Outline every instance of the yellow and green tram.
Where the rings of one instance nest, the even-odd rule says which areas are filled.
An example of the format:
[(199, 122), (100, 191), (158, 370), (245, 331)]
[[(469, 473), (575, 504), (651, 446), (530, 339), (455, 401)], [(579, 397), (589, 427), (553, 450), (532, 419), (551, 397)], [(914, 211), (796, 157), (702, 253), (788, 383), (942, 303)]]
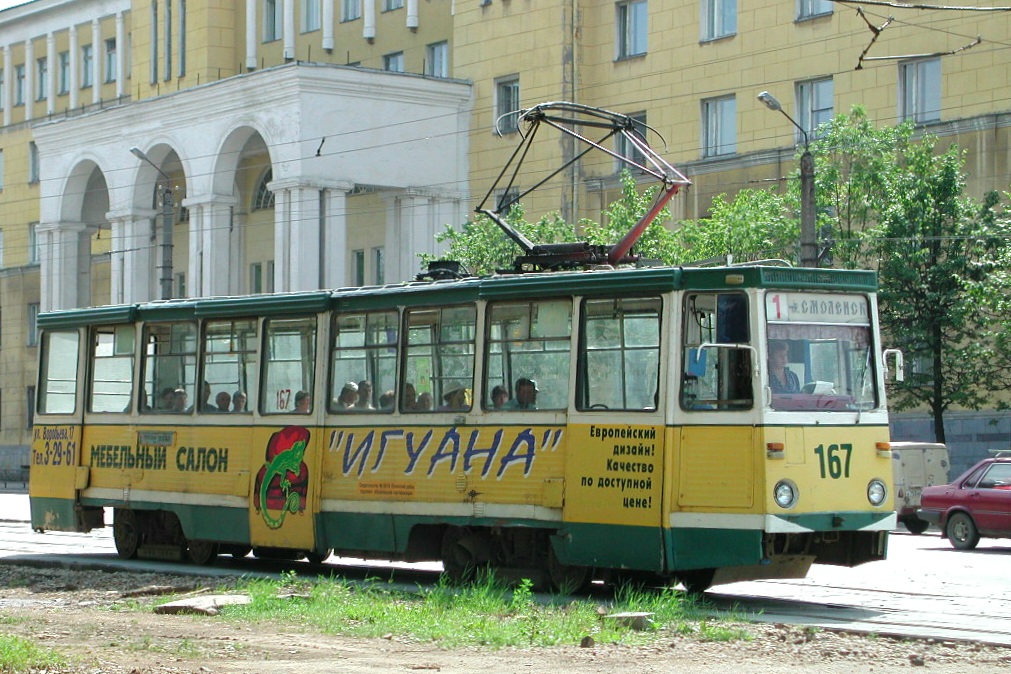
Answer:
[(210, 563), (219, 554), (322, 560), (330, 555), (443, 563), (447, 573), (459, 576), (483, 565), (569, 587), (620, 572), (655, 574), (701, 587), (731, 580), (804, 575), (813, 562), (851, 566), (885, 557), (887, 531), (895, 526), (883, 367), (872, 272), (759, 266), (716, 268), (649, 268), (520, 274), (275, 295), (190, 299), (50, 312), (40, 316), (41, 348), (30, 478), (32, 525), (37, 530), (88, 531), (105, 525), (104, 510), (111, 507), (117, 553)]

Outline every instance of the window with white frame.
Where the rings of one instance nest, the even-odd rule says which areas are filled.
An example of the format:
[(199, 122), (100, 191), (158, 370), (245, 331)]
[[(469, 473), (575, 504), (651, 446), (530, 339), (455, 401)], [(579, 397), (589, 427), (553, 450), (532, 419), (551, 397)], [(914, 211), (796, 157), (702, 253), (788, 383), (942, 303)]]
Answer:
[(37, 101), (47, 100), (48, 93), (48, 59), (44, 57), (36, 59), (36, 88), (35, 97)]
[[(5, 182), (4, 171), (4, 153), (2, 149), (0, 149), (0, 192), (4, 189)], [(0, 241), (2, 241), (1, 237)]]
[(444, 41), (428, 45), (426, 49), (426, 75), (443, 78), (449, 77), (449, 57), (448, 42)]
[(911, 120), (917, 123), (931, 122), (940, 120), (941, 104), (941, 59), (937, 57), (901, 63), (899, 67), (899, 117), (903, 120)]
[(3, 247), (3, 230), (0, 230), (0, 268), (3, 268), (3, 256), (4, 252)]
[(361, 0), (341, 0), (341, 22), (359, 19), (361, 16)]
[(29, 235), (28, 256), (28, 262), (30, 265), (39, 264), (40, 258), (40, 248), (41, 248), (38, 235), (38, 222), (30, 223), (28, 231)]
[(279, 40), (283, 18), (282, 20), (283, 3), (282, 0), (264, 0), (263, 29), (263, 42), (269, 42)]
[(648, 9), (646, 0), (631, 0), (627, 2), (621, 2), (616, 5), (617, 50), (617, 58), (619, 59), (642, 55), (647, 52)]
[(384, 69), (393, 72), (404, 72), (404, 56), (403, 51), (389, 54), (383, 56)]
[(258, 262), (250, 263), (249, 272), (249, 287), (248, 289), (250, 294), (257, 294), (263, 292), (263, 274), (262, 263)]
[(374, 283), (377, 285), (381, 285), (385, 284), (385, 266), (384, 247), (373, 248), (373, 271)]
[(709, 157), (727, 155), (736, 153), (736, 100), (734, 95), (704, 100), (702, 104), (702, 156)]
[(495, 106), (497, 127), (499, 132), (504, 134), (518, 131), (518, 115), (512, 114), (520, 109), (520, 84), (518, 74), (496, 79), (495, 86), (496, 101)]
[(0, 110), (4, 109), (7, 105), (7, 101), (5, 93), (4, 78), (2, 69), (0, 69)]
[(797, 16), (798, 20), (803, 20), (809, 18), (831, 14), (833, 11), (833, 5), (832, 0), (798, 0), (798, 11)]
[(15, 78), (14, 87), (14, 105), (17, 106), (24, 105), (25, 101), (25, 93), (24, 89), (25, 85), (25, 68), (24, 64), (17, 64), (14, 68), (14, 74)]
[(714, 40), (735, 34), (737, 29), (737, 0), (701, 0), (700, 14), (701, 20), (701, 40)]
[(40, 307), (40, 303), (31, 303), (27, 305), (27, 324), (28, 328), (27, 341), (27, 346), (33, 347), (38, 345), (38, 329), (37, 324)]
[[(616, 150), (619, 155), (639, 164), (642, 164), (645, 160), (643, 153), (624, 135), (617, 135), (617, 146)], [(645, 140), (646, 128), (646, 112), (640, 112), (628, 115), (633, 120), (633, 127), (632, 132), (640, 139)], [(620, 161), (618, 167), (619, 171), (626, 168), (632, 170), (632, 167)]]
[(272, 179), (272, 169), (267, 168), (261, 176), (254, 194), (252, 209), (254, 211), (270, 209), (274, 208), (275, 202), (275, 198), (273, 193), (268, 186)]
[(833, 79), (830, 77), (796, 83), (796, 91), (798, 106), (798, 123), (808, 134), (809, 138), (815, 138), (818, 127), (832, 120), (834, 112), (834, 88)]
[(118, 77), (117, 60), (116, 56), (117, 48), (116, 40), (114, 38), (105, 40), (105, 53), (104, 82), (111, 83), (116, 81)]
[(93, 50), (91, 44), (81, 45), (81, 88), (87, 88), (93, 86)]
[(29, 176), (29, 183), (34, 184), (39, 182), (39, 175), (40, 167), (39, 162), (38, 147), (35, 141), (29, 141), (29, 164), (28, 168)]
[(389, 11), (403, 8), (404, 4), (403, 0), (383, 0), (383, 11)]
[(301, 32), (305, 33), (312, 32), (320, 30), (321, 24), (321, 9), (320, 0), (302, 0)]
[(352, 250), (352, 272), (353, 276), (352, 281), (352, 285), (357, 286), (364, 286), (366, 277), (365, 272), (365, 250)]
[(59, 62), (59, 68), (57, 84), (58, 94), (65, 94), (69, 92), (70, 80), (70, 54), (67, 50), (58, 54)]

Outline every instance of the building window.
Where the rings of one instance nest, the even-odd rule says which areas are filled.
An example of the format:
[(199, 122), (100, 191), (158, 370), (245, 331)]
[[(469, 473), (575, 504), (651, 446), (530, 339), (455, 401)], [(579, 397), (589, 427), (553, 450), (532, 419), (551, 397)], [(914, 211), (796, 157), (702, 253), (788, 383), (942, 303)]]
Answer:
[(27, 307), (27, 324), (28, 328), (27, 341), (27, 346), (33, 347), (38, 345), (38, 336), (37, 321), (40, 309), (39, 303), (30, 303)]
[(701, 39), (705, 41), (718, 39), (735, 34), (737, 29), (737, 0), (701, 0), (700, 14), (701, 18)]
[(3, 70), (0, 68), (0, 111), (6, 107), (6, 100), (4, 82)]
[(385, 70), (393, 72), (404, 72), (404, 55), (402, 51), (390, 54), (384, 55), (383, 60)]
[(38, 222), (29, 224), (28, 264), (32, 265), (39, 264), (40, 258), (40, 248), (41, 248), (38, 236)]
[(258, 294), (263, 292), (263, 272), (261, 263), (258, 262), (250, 264), (249, 287), (249, 292), (252, 294)]
[[(186, 75), (186, 54), (187, 46), (186, 42), (187, 28), (187, 23), (186, 0), (179, 0), (179, 77)], [(128, 50), (125, 55), (129, 54)]]
[(734, 96), (704, 100), (702, 104), (702, 153), (704, 157), (728, 155), (736, 153), (736, 100)]
[(496, 124), (498, 132), (504, 134), (518, 131), (518, 115), (512, 114), (520, 109), (520, 84), (518, 75), (512, 75), (496, 80), (495, 86), (496, 100), (495, 104), (496, 116)]
[(355, 20), (360, 18), (361, 14), (361, 0), (341, 0), (341, 20), (342, 22)]
[(384, 247), (378, 247), (373, 249), (373, 267), (374, 283), (377, 285), (381, 285), (385, 284), (385, 272)]
[(81, 88), (87, 88), (93, 86), (93, 50), (91, 44), (81, 46)]
[(273, 192), (268, 188), (268, 184), (272, 181), (272, 169), (268, 168), (261, 177), (255, 192), (252, 210), (264, 210), (274, 208), (275, 200)]
[(634, 0), (629, 2), (622, 2), (617, 5), (617, 58), (620, 59), (645, 54), (647, 50), (648, 12), (646, 0)]
[[(4, 189), (5, 182), (4, 169), (4, 153), (2, 149), (0, 149), (0, 192)], [(0, 242), (2, 242), (2, 233), (0, 233)], [(2, 245), (0, 245), (0, 253), (2, 253)]]
[(48, 61), (45, 56), (36, 60), (36, 101), (47, 100), (48, 82)]
[(0, 230), (0, 268), (3, 268), (3, 230)]
[(383, 11), (389, 11), (403, 8), (404, 5), (403, 0), (383, 0)]
[(940, 120), (941, 102), (941, 58), (931, 58), (922, 60), (907, 62), (900, 65), (899, 108), (899, 115), (902, 120), (911, 120), (918, 123), (932, 122)]
[(364, 286), (366, 277), (365, 272), (365, 250), (352, 250), (352, 269), (353, 279), (352, 284), (355, 286)]
[(444, 41), (436, 43), (427, 46), (426, 51), (426, 75), (443, 78), (449, 77), (449, 60), (448, 43)]
[(320, 0), (303, 0), (302, 7), (302, 22), (301, 29), (303, 33), (311, 32), (320, 30), (321, 24), (321, 15)]
[(104, 75), (106, 83), (111, 83), (116, 81), (118, 76), (116, 55), (117, 47), (115, 39), (109, 39), (105, 41), (105, 71)]
[(264, 0), (263, 29), (263, 42), (269, 42), (279, 40), (282, 23), (282, 14), (283, 6), (281, 0)]
[[(639, 164), (643, 164), (645, 160), (643, 153), (628, 139), (623, 135), (619, 135), (616, 149), (619, 155)], [(646, 126), (646, 112), (642, 112), (629, 115), (633, 122), (633, 132), (645, 142)], [(630, 168), (626, 163), (619, 162), (619, 171), (623, 168)]]
[(808, 134), (811, 139), (816, 137), (816, 129), (823, 124), (832, 120), (834, 109), (834, 87), (832, 77), (797, 83), (796, 88), (798, 107), (798, 123)]
[(20, 106), (25, 104), (25, 94), (24, 90), (25, 82), (25, 68), (24, 64), (17, 64), (14, 69), (15, 78), (14, 95), (14, 106)]
[(70, 80), (70, 53), (65, 51), (59, 54), (59, 69), (57, 85), (59, 94), (65, 94), (69, 92)]
[(831, 14), (833, 10), (832, 4), (832, 0), (798, 0), (798, 20), (802, 20), (814, 17)]
[(29, 141), (29, 183), (34, 184), (39, 182), (39, 177), (40, 165), (37, 144), (33, 141)]

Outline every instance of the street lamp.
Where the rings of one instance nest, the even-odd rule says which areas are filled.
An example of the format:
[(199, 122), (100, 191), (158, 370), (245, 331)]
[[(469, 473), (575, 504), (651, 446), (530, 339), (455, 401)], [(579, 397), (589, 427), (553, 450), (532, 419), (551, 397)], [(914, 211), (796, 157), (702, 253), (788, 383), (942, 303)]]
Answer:
[(170, 182), (170, 177), (158, 166), (148, 158), (144, 152), (137, 147), (131, 147), (130, 152), (135, 156), (155, 168), (165, 179), (165, 186), (162, 191), (162, 212), (163, 220), (161, 273), (160, 282), (162, 299), (171, 299), (173, 295), (173, 221), (174, 197)]
[(803, 137), (805, 150), (801, 157), (800, 169), (801, 185), (801, 206), (800, 259), (802, 267), (818, 267), (818, 256), (815, 229), (814, 161), (809, 149), (809, 140), (807, 131), (792, 118), (782, 107), (778, 100), (767, 91), (762, 91), (757, 98), (770, 110), (782, 113), (800, 132)]

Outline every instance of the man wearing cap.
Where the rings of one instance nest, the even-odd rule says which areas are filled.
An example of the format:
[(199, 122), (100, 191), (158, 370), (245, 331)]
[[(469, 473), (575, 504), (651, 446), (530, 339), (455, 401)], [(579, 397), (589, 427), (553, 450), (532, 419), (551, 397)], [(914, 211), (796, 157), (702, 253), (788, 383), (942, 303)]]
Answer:
[(355, 409), (359, 396), (359, 387), (355, 382), (351, 381), (345, 383), (336, 401), (336, 411), (345, 411)]
[(520, 377), (516, 382), (514, 398), (505, 403), (502, 409), (528, 409), (533, 410), (537, 409), (536, 404), (536, 397), (538, 390), (536, 382), (530, 378)]

